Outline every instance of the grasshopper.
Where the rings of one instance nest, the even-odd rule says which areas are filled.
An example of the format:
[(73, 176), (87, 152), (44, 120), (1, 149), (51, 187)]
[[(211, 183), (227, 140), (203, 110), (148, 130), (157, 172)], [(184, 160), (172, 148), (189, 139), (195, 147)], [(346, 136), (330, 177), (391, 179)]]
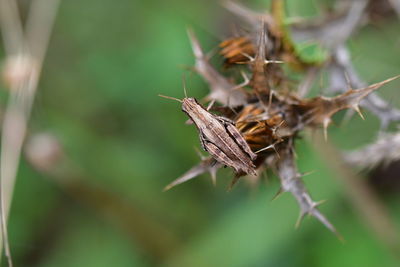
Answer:
[(213, 158), (222, 164), (233, 168), (238, 174), (243, 173), (257, 175), (253, 161), (256, 159), (257, 155), (253, 152), (236, 127), (233, 121), (226, 118), (217, 116), (209, 112), (194, 98), (186, 97), (181, 100), (176, 98), (160, 95), (162, 97), (175, 100), (182, 103), (182, 111), (187, 114), (190, 119), (196, 126), (198, 130), (202, 148), (210, 154)]

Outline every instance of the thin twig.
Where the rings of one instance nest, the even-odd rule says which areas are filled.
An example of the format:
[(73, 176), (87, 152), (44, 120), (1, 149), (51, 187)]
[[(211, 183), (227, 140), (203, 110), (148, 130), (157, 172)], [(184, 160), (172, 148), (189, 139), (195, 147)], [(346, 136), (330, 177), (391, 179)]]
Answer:
[(376, 141), (376, 142), (369, 144), (360, 149), (353, 151), (349, 151), (343, 154), (345, 160), (349, 165), (353, 166), (357, 166), (366, 169), (372, 169), (376, 167), (381, 164), (386, 166), (393, 162), (400, 160), (400, 133), (398, 132), (394, 134), (382, 133)]

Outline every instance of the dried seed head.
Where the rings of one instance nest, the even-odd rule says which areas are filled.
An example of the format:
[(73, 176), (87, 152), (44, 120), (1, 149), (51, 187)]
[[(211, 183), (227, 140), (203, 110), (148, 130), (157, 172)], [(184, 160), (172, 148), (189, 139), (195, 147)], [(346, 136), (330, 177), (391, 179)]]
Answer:
[[(290, 192), (296, 200), (300, 208), (299, 224), (302, 218), (308, 214), (316, 218), (329, 229), (337, 234), (336, 229), (317, 208), (321, 202), (314, 202), (303, 183), (295, 162), (295, 141), (303, 129), (307, 127), (316, 128), (322, 125), (327, 139), (327, 129), (334, 114), (341, 110), (348, 109), (356, 111), (363, 118), (360, 108), (361, 101), (368, 98), (370, 109), (391, 121), (395, 116), (400, 121), (400, 113), (379, 109), (374, 91), (400, 76), (397, 76), (369, 86), (357, 85), (358, 89), (347, 88), (347, 84), (354, 84), (354, 74), (343, 84), (342, 73), (340, 85), (344, 88), (334, 89), (342, 93), (334, 97), (324, 97), (304, 98), (307, 90), (288, 80), (281, 64), (268, 64), (272, 63), (280, 63), (287, 60), (292, 71), (307, 71), (312, 80), (307, 82), (307, 87), (311, 87), (315, 74), (322, 71), (324, 64), (304, 61), (295, 46), (284, 23), (284, 12), (283, 1), (272, 1), (273, 15), (258, 14), (250, 11), (235, 3), (230, 2), (224, 3), (228, 8), (246, 20), (255, 29), (245, 35), (227, 39), (220, 43), (220, 54), (224, 57), (225, 65), (241, 73), (244, 81), (236, 86), (231, 82), (239, 79), (235, 76), (225, 77), (220, 74), (210, 63), (194, 33), (188, 29), (188, 33), (196, 60), (195, 69), (209, 85), (210, 91), (207, 99), (217, 104), (212, 108), (222, 113), (219, 117), (205, 109), (193, 98), (183, 98), (182, 108), (198, 128), (203, 148), (209, 152), (211, 157), (206, 159), (166, 187), (168, 189), (205, 172), (211, 172), (214, 182), (216, 170), (224, 165), (231, 167), (236, 172), (229, 188), (233, 187), (242, 175), (251, 174), (257, 177), (267, 168), (276, 170), (280, 179), (282, 192)], [(339, 75), (337, 69), (353, 70), (347, 61), (349, 57), (339, 57), (340, 47), (333, 39), (331, 44), (325, 45), (337, 50), (333, 55), (334, 60), (323, 62), (332, 69), (335, 77)], [(346, 40), (347, 33), (337, 33), (339, 40)], [(350, 12), (359, 12), (363, 7), (355, 4), (355, 9)], [(331, 33), (335, 33), (328, 25), (322, 25)], [(330, 39), (323, 35), (324, 44)], [(338, 26), (344, 23), (342, 17)], [(353, 155), (347, 157), (352, 158), (358, 157)], [(351, 24), (351, 30), (356, 26)], [(321, 60), (327, 60), (327, 56)]]

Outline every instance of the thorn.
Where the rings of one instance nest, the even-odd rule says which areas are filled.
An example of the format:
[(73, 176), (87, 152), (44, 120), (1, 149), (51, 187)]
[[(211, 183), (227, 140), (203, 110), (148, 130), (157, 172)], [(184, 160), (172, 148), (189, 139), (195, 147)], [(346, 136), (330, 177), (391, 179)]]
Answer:
[(235, 175), (232, 180), (228, 188), (228, 192), (231, 192), (234, 186), (238, 181), (240, 177), (241, 176)]
[(197, 59), (205, 58), (204, 57), (204, 55), (199, 43), (199, 42), (192, 29), (191, 28), (187, 28), (187, 33), (189, 37), (191, 44), (193, 52), (193, 53)]
[(353, 108), (359, 115), (364, 121), (365, 119), (362, 113), (361, 112), (359, 107), (357, 103), (356, 105), (353, 106)]
[(315, 208), (325, 203), (327, 200), (319, 200), (321, 201), (313, 202), (313, 203), (312, 207)]
[(256, 154), (263, 151), (267, 150), (271, 148), (275, 151), (279, 159), (280, 157), (280, 156), (278, 152), (275, 147), (275, 146), (278, 142), (275, 143), (270, 145), (255, 152)]
[(241, 52), (242, 55), (249, 59), (250, 62), (254, 62), (255, 60), (255, 58), (254, 58), (248, 54), (244, 52)]
[(212, 172), (216, 173), (219, 166), (216, 166), (216, 162), (214, 159), (210, 158), (205, 158), (203, 161), (198, 164), (194, 166), (182, 175), (164, 187), (163, 192), (167, 191), (172, 188), (183, 183), (195, 178), (202, 174), (206, 173), (207, 172)]
[(278, 191), (273, 197), (271, 200), (272, 201), (276, 200), (278, 198), (285, 192), (282, 188), (281, 186)]
[(272, 128), (272, 131), (273, 135), (276, 135), (276, 132), (282, 125), (283, 124), (285, 123), (285, 120), (282, 120), (278, 125)]
[(379, 88), (384, 85), (396, 79), (400, 78), (400, 75), (398, 75), (393, 77), (377, 83), (371, 85), (365, 88), (357, 89), (356, 91), (364, 90), (370, 92), (371, 92), (378, 89)]
[(194, 146), (194, 149), (197, 154), (200, 158), (202, 160), (206, 159), (206, 158), (197, 147)]
[(242, 70), (240, 72), (242, 76), (245, 81), (249, 81), (249, 79), (245, 72)]
[(327, 129), (331, 121), (329, 118), (325, 118), (327, 119), (324, 119), (323, 123), (324, 131), (324, 138), (326, 142), (328, 140), (328, 136)]
[(244, 80), (243, 82), (233, 87), (231, 90), (236, 90), (240, 89), (249, 84), (250, 80), (249, 79), (244, 72), (245, 71), (240, 71), (242, 76)]
[(312, 170), (312, 171), (301, 173), (298, 174), (298, 177), (301, 178), (312, 174), (316, 172), (316, 170)]
[(319, 202), (314, 202), (312, 203), (312, 207), (308, 212), (308, 213), (317, 219), (327, 228), (332, 232), (341, 240), (343, 239), (339, 233), (336, 229), (324, 215), (316, 208), (315, 207), (319, 205), (321, 201)]
[(208, 111), (212, 108), (216, 101), (214, 98), (213, 100), (211, 100), (206, 109)]
[(210, 169), (210, 172), (212, 183), (215, 188), (216, 185), (216, 177), (217, 179), (216, 174), (216, 169), (212, 169), (211, 171)]
[(273, 96), (274, 92), (275, 91), (271, 90), (269, 95), (268, 106), (268, 110), (270, 110), (272, 103)]
[(300, 213), (295, 225), (296, 230), (297, 229), (301, 226), (300, 225), (306, 214), (307, 213), (305, 213), (301, 211), (300, 212)]
[(280, 156), (278, 152), (275, 147), (275, 146), (274, 144), (273, 148), (278, 158), (280, 159)]
[(286, 62), (282, 61), (276, 60), (264, 60), (264, 62), (266, 65), (272, 63), (282, 64)]
[(165, 186), (162, 191), (163, 192), (165, 192), (169, 190), (174, 186), (170, 184), (166, 186)]
[(255, 152), (256, 154), (263, 151), (267, 150), (273, 147), (275, 145), (271, 144), (273, 145), (270, 145), (259, 150)]
[(239, 114), (237, 113), (239, 112), (235, 111), (235, 109), (228, 105), (228, 107), (235, 115), (236, 116)]
[(209, 171), (211, 178), (213, 186), (215, 187), (217, 182), (217, 178), (216, 176), (218, 169), (214, 164), (209, 170)]

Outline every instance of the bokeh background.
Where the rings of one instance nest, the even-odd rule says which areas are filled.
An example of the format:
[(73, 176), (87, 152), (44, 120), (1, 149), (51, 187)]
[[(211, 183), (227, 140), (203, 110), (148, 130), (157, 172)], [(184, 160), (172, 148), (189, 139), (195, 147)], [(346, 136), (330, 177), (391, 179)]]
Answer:
[[(189, 95), (201, 99), (207, 92), (206, 84), (188, 69), (194, 62), (186, 32), (188, 26), (192, 27), (207, 50), (215, 49), (219, 41), (228, 36), (233, 16), (216, 1), (101, 0), (66, 0), (61, 2), (50, 43), (29, 128), (29, 139), (46, 132), (58, 140), (62, 156), (54, 160), (51, 172), (39, 169), (23, 157), (19, 171), (9, 222), (10, 243), (16, 266), (393, 266), (399, 263), (394, 255), (371, 229), (362, 213), (351, 202), (351, 191), (330, 165), (307, 138), (300, 139), (297, 145), (298, 162), (301, 172), (316, 171), (305, 178), (305, 182), (315, 200), (327, 199), (321, 209), (343, 235), (345, 242), (339, 240), (314, 218), (307, 218), (298, 230), (294, 227), (299, 211), (294, 199), (288, 193), (273, 201), (271, 200), (280, 187), (272, 174), (254, 188), (242, 180), (231, 193), (226, 190), (233, 172), (228, 169), (219, 170), (217, 187), (213, 187), (209, 176), (205, 175), (163, 193), (163, 187), (199, 161), (194, 148), (200, 146), (195, 128), (184, 124), (186, 118), (178, 103), (160, 98), (158, 94), (182, 97), (182, 73), (186, 74)], [(400, 73), (400, 23), (393, 11), (376, 8), (373, 23), (362, 27), (348, 42), (356, 68), (367, 82), (376, 82)], [(380, 122), (365, 110), (365, 122), (356, 116), (346, 125), (341, 125), (342, 113), (335, 117), (336, 124), (329, 129), (329, 140), (340, 149), (354, 149), (374, 140)], [(376, 182), (369, 182), (388, 211), (394, 224), (400, 225), (400, 191), (390, 179), (389, 186), (379, 188)], [(321, 14), (321, 7), (334, 1), (287, 1), (289, 14), (294, 17), (311, 18)], [(380, 95), (399, 107), (399, 81), (381, 88)], [(270, 1), (243, 1), (248, 6), (265, 10)], [(1, 91), (2, 110), (7, 100), (6, 89)], [(362, 172), (363, 179), (378, 180), (386, 174), (374, 179), (367, 172)], [(377, 1), (379, 7), (384, 7), (386, 1)], [(399, 179), (400, 171), (392, 177)]]

